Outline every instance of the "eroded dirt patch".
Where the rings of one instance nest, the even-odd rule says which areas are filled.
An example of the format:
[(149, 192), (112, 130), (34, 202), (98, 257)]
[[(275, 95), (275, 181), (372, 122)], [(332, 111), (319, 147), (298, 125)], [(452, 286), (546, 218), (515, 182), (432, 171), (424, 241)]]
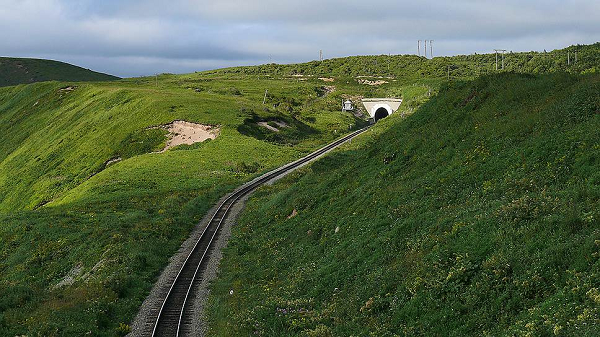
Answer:
[(69, 272), (60, 282), (53, 286), (53, 289), (56, 289), (67, 286), (71, 286), (76, 280), (79, 277), (83, 270), (83, 266), (80, 262), (69, 271)]
[(361, 84), (363, 84), (371, 86), (377, 86), (389, 83), (388, 81), (382, 80), (378, 80), (372, 81), (364, 79), (361, 79), (357, 81)]
[(206, 125), (183, 121), (174, 121), (173, 123), (162, 126), (165, 129), (170, 133), (167, 135), (168, 139), (164, 149), (159, 152), (164, 152), (169, 149), (182, 144), (190, 145), (210, 139), (214, 139), (218, 137), (220, 133), (220, 128), (216, 126)]
[(323, 88), (325, 92), (325, 94), (329, 94), (335, 92), (336, 88), (335, 86), (324, 86)]
[(290, 126), (286, 123), (282, 121), (280, 121), (274, 120), (276, 121), (264, 122), (266, 121), (260, 122), (257, 124), (268, 129), (274, 132), (280, 132), (281, 127), (282, 128), (289, 128)]

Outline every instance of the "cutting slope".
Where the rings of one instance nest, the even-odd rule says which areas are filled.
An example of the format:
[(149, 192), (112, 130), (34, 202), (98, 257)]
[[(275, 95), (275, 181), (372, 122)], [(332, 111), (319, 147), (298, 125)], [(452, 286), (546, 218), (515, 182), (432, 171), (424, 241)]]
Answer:
[(430, 336), (533, 335), (598, 336), (600, 327), (600, 77), (578, 77), (566, 75), (538, 76), (508, 74), (449, 84), (406, 121), (393, 116), (381, 122), (391, 129), (353, 144), (272, 187), (260, 190), (251, 200), (224, 253), (219, 279), (214, 285), (208, 311), (213, 336), (252, 335), (367, 336), (419, 335)]
[(69, 64), (57, 61), (40, 59), (18, 58), (14, 58), (0, 57), (0, 87), (46, 81), (107, 81), (120, 79), (118, 77), (97, 72)]

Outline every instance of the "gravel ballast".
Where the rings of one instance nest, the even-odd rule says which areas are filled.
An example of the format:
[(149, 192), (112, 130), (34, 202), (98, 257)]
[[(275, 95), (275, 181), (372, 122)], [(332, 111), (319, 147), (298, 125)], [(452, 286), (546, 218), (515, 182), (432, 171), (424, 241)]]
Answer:
[[(230, 195), (228, 194), (221, 199), (203, 218), (192, 232), (190, 236), (182, 245), (178, 251), (170, 260), (168, 266), (164, 269), (147, 298), (146, 298), (131, 325), (132, 331), (128, 336), (151, 336), (153, 328), (163, 301), (183, 264), (221, 203)], [(204, 309), (210, 293), (210, 282), (216, 278), (219, 264), (222, 257), (222, 249), (226, 246), (231, 235), (231, 231), (244, 207), (246, 201), (252, 193), (252, 191), (242, 197), (233, 204), (221, 226), (210, 249), (203, 272), (194, 288), (193, 305), (193, 316), (198, 318), (191, 327), (191, 336), (205, 336), (207, 328), (203, 319)], [(308, 162), (295, 168), (280, 174), (265, 183), (272, 184), (297, 169), (320, 158), (336, 148), (333, 148)], [(245, 184), (241, 188), (265, 176), (263, 175)], [(265, 174), (271, 174), (274, 170)]]

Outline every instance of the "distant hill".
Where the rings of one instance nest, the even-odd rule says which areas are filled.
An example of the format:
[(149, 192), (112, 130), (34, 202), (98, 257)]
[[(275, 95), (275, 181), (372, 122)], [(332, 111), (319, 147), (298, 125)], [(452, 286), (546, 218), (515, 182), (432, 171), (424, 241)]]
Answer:
[(330, 59), (297, 64), (268, 64), (257, 66), (246, 66), (221, 69), (205, 72), (220, 74), (244, 74), (282, 76), (330, 76), (342, 78), (367, 77), (392, 77), (398, 80), (418, 80), (426, 78), (474, 78), (483, 75), (506, 71), (518, 73), (537, 74), (564, 72), (575, 74), (587, 74), (597, 72), (600, 64), (600, 42), (589, 45), (574, 45), (566, 48), (545, 52), (507, 52), (504, 57), (504, 71), (500, 57), (496, 70), (496, 54), (486, 54), (462, 55), (447, 57), (435, 57), (431, 59), (422, 56), (410, 55), (388, 55), (354, 56)]
[(119, 79), (118, 77), (94, 71), (62, 62), (50, 60), (22, 58), (14, 58), (0, 57), (0, 87), (54, 80), (59, 81), (106, 81)]

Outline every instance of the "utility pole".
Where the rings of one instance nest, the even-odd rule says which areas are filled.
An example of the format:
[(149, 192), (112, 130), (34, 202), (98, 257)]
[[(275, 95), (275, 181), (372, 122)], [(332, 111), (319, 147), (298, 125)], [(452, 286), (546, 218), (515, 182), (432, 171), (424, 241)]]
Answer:
[(498, 69), (498, 54), (497, 50), (495, 50), (496, 64), (496, 72)]
[(504, 70), (504, 55), (506, 51), (507, 50), (499, 49), (494, 49), (496, 56), (496, 72), (498, 69), (498, 53), (501, 52), (502, 52), (502, 70)]
[(421, 40), (418, 40), (418, 56), (422, 56), (420, 54), (420, 48)]
[(432, 59), (433, 57), (433, 51), (432, 44), (434, 40), (430, 40), (430, 55)]

